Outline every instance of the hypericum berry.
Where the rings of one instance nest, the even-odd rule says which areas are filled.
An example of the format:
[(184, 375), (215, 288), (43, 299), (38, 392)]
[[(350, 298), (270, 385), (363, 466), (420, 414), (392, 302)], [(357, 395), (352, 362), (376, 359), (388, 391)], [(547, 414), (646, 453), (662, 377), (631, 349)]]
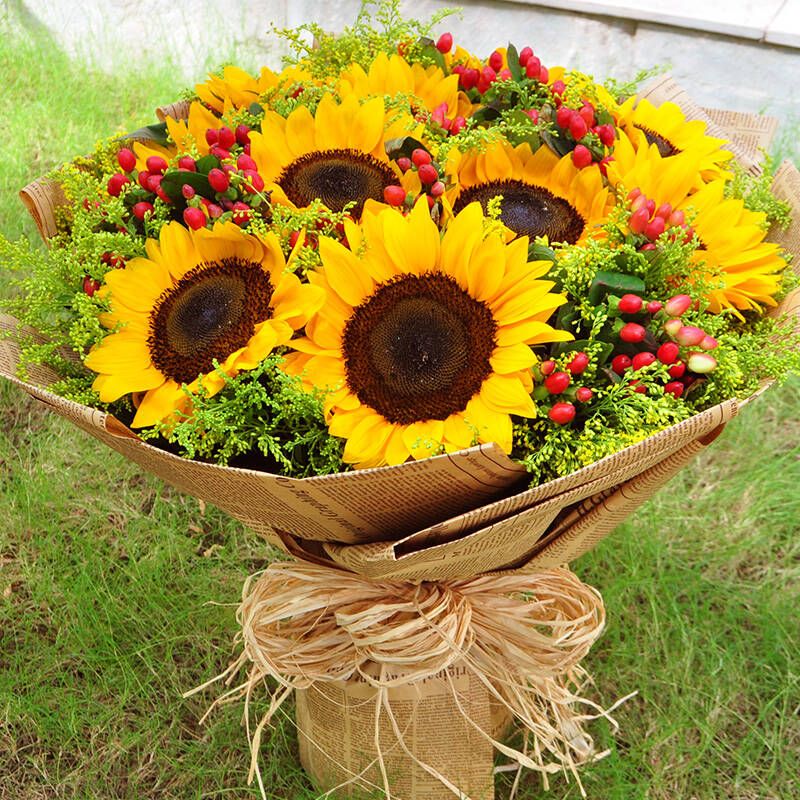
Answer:
[(220, 217), (223, 213), (223, 208), (216, 204), (212, 203), (208, 203), (206, 206), (207, 211), (212, 219), (216, 219)]
[(210, 128), (205, 131), (205, 137), (206, 141), (209, 146), (217, 144), (219, 140), (219, 132), (215, 129)]
[(519, 53), (519, 62), (520, 66), (526, 66), (529, 60), (534, 54), (533, 49), (529, 46), (525, 46)]
[(683, 326), (682, 320), (677, 318), (673, 318), (664, 323), (663, 330), (673, 339), (677, 333)]
[(196, 164), (194, 159), (190, 156), (181, 156), (178, 161), (178, 169), (186, 171), (196, 172)]
[(682, 326), (675, 334), (675, 339), (681, 346), (698, 346), (707, 334), (701, 329), (695, 326)]
[(629, 221), (629, 225), (631, 232), (638, 235), (644, 233), (649, 221), (650, 216), (645, 206), (644, 205), (632, 213)]
[(686, 368), (685, 362), (678, 361), (670, 367), (667, 371), (669, 375), (673, 378), (680, 378), (684, 375)]
[(549, 79), (549, 71), (546, 66), (542, 66), (540, 71), (539, 78), (540, 83), (547, 85)]
[(246, 181), (246, 190), (251, 193), (261, 192), (265, 186), (265, 182), (262, 176), (256, 171), (247, 169), (244, 173), (244, 177)]
[(556, 80), (550, 88), (552, 93), (560, 96), (566, 90), (566, 86), (563, 80)]
[(142, 220), (144, 219), (146, 215), (153, 212), (155, 207), (150, 203), (145, 201), (141, 201), (132, 206), (132, 212), (137, 219)]
[(558, 126), (565, 129), (569, 127), (572, 118), (575, 113), (574, 110), (565, 106), (561, 106), (556, 113), (556, 122)]
[(558, 424), (566, 424), (573, 420), (576, 414), (576, 410), (573, 404), (568, 402), (560, 402), (553, 405), (548, 414), (549, 418), (554, 422)]
[(539, 113), (537, 109), (524, 109), (524, 113), (530, 117), (534, 124), (537, 124), (539, 121)]
[(612, 359), (611, 368), (616, 374), (621, 375), (632, 365), (632, 361), (630, 357), (622, 354), (616, 356)]
[(430, 194), (434, 197), (439, 197), (444, 194), (445, 190), (445, 186), (443, 182), (438, 180), (430, 186)]
[(249, 144), (250, 140), (249, 135), (251, 129), (247, 125), (243, 124), (239, 124), (235, 131), (235, 138), (236, 142), (242, 146)]
[(545, 379), (544, 384), (548, 391), (552, 394), (559, 394), (565, 390), (570, 384), (571, 380), (569, 374), (565, 372), (554, 372)]
[(665, 231), (665, 223), (663, 218), (657, 216), (647, 224), (644, 230), (644, 234), (648, 239), (655, 240)]
[(250, 156), (242, 153), (237, 159), (237, 164), (236, 162), (237, 169), (244, 171), (249, 170), (258, 172), (258, 167), (254, 159)]
[(121, 168), (126, 172), (130, 172), (135, 168), (136, 162), (136, 157), (132, 150), (125, 148), (121, 148), (117, 154), (117, 161)]
[(96, 292), (100, 287), (100, 283), (96, 280), (87, 275), (83, 279), (83, 290), (89, 297), (93, 297)]
[(680, 210), (675, 210), (670, 215), (667, 220), (668, 224), (672, 226), (681, 226), (685, 224), (685, 215), (684, 211)]
[(633, 380), (628, 383), (628, 387), (634, 392), (638, 393), (645, 394), (647, 390), (645, 385), (644, 385), (637, 380)]
[(497, 80), (497, 76), (496, 71), (490, 64), (486, 66), (482, 69), (480, 74), (480, 78), (487, 86)]
[(662, 303), (658, 301), (651, 301), (646, 304), (645, 308), (647, 312), (651, 314), (655, 314), (659, 312), (662, 307)]
[(252, 209), (244, 203), (240, 201), (238, 201), (233, 204), (233, 210), (232, 208), (233, 215), (232, 217), (234, 222), (240, 226), (245, 224), (251, 220), (252, 214)]
[(640, 251), (645, 252), (651, 252), (657, 250), (656, 246), (652, 243), (647, 243), (642, 245), (639, 249)]
[(208, 174), (208, 179), (211, 186), (216, 192), (225, 192), (229, 188), (230, 182), (228, 175), (223, 170), (216, 168), (212, 168)]
[(578, 111), (578, 113), (584, 121), (586, 123), (587, 129), (594, 127), (596, 123), (594, 107), (589, 103), (585, 103)]
[(183, 219), (187, 226), (194, 230), (204, 227), (206, 223), (206, 218), (204, 213), (198, 208), (189, 206), (183, 211)]
[(405, 172), (411, 168), (412, 164), (411, 160), (407, 157), (401, 157), (397, 159), (397, 164), (401, 171)]
[(108, 194), (114, 197), (119, 197), (124, 186), (132, 182), (124, 175), (120, 173), (116, 173), (108, 180), (107, 187)]
[(503, 81), (512, 79), (513, 76), (511, 72), (508, 68), (503, 68), (498, 74), (498, 80)]
[(496, 50), (489, 57), (488, 61), (488, 65), (496, 72), (501, 71), (503, 63), (503, 58), (501, 53)]
[(606, 124), (599, 127), (597, 131), (597, 134), (602, 144), (607, 147), (610, 147), (614, 145), (616, 138), (615, 130), (613, 124)]
[(218, 143), (223, 149), (229, 150), (236, 142), (236, 138), (234, 133), (228, 126), (223, 126), (218, 131)]
[(142, 188), (149, 191), (149, 183), (150, 173), (146, 170), (142, 170), (138, 172), (137, 181)]
[(421, 148), (417, 148), (412, 152), (411, 159), (415, 166), (420, 167), (431, 163), (432, 159), (429, 153), (425, 150)]
[(158, 190), (163, 179), (163, 175), (157, 174), (150, 174), (147, 181), (148, 185), (148, 190), (154, 193), (158, 193)]
[(655, 212), (655, 217), (659, 217), (665, 220), (668, 220), (673, 211), (672, 207), (670, 203), (664, 203), (657, 208)]
[(575, 140), (580, 140), (588, 133), (588, 127), (585, 121), (579, 113), (573, 114), (569, 122), (569, 129), (570, 133)]
[(467, 68), (460, 78), (461, 86), (467, 91), (477, 86), (480, 76), (480, 74), (478, 70), (474, 68)]
[(435, 198), (428, 194), (425, 195), (429, 209), (432, 209), (436, 202)]
[(447, 32), (441, 35), (436, 42), (435, 46), (441, 53), (445, 54), (451, 51), (453, 44), (453, 37), (451, 33)]
[(679, 317), (687, 311), (693, 302), (690, 296), (685, 294), (672, 296), (664, 305), (664, 309), (669, 316), (674, 317)]
[(195, 191), (192, 186), (188, 184), (184, 184), (181, 188), (182, 194), (185, 199), (192, 199), (195, 195)]
[(438, 180), (439, 177), (438, 172), (432, 164), (424, 164), (419, 167), (418, 172), (420, 180), (423, 184), (431, 184)]
[(643, 341), (646, 334), (645, 328), (641, 325), (636, 323), (626, 323), (622, 328), (619, 333), (620, 338), (624, 341), (630, 343), (637, 343)]
[(705, 374), (714, 370), (717, 365), (716, 359), (708, 353), (691, 352), (687, 360), (687, 366), (689, 371), (701, 374)]
[(535, 56), (531, 56), (525, 65), (525, 73), (527, 77), (533, 80), (540, 80), (541, 73), (543, 68), (540, 59)]
[(567, 368), (571, 374), (576, 375), (581, 374), (588, 367), (589, 361), (589, 356), (585, 353), (581, 352), (577, 352), (567, 365)]
[(406, 191), (401, 185), (390, 185), (384, 188), (384, 200), (389, 205), (398, 207), (404, 205), (406, 198)]
[(572, 155), (572, 159), (573, 163), (579, 170), (589, 166), (592, 161), (591, 151), (583, 145), (578, 144), (574, 149)]
[(593, 390), (587, 387), (581, 387), (576, 390), (576, 399), (581, 402), (586, 403), (590, 402), (593, 397)]
[(656, 355), (649, 351), (645, 351), (636, 354), (632, 360), (632, 369), (636, 371), (655, 362), (656, 360)]
[(701, 349), (707, 351), (715, 349), (718, 345), (716, 338), (710, 335), (706, 335), (701, 341), (699, 345)]
[(678, 361), (679, 351), (679, 346), (674, 342), (670, 341), (662, 344), (658, 349), (656, 355), (659, 361), (660, 361), (664, 364), (673, 364)]
[(450, 128), (450, 135), (454, 136), (459, 134), (466, 126), (466, 119), (462, 116), (458, 116), (453, 119)]
[(646, 207), (651, 218), (652, 218), (655, 212), (655, 201), (651, 199), (647, 199)]
[(220, 146), (215, 144), (210, 147), (210, 153), (215, 156), (221, 161), (226, 161), (232, 158), (230, 151)]
[(684, 390), (684, 384), (681, 382), (676, 380), (668, 382), (664, 387), (665, 394), (671, 394), (676, 398), (680, 398)]
[(551, 360), (547, 360), (542, 362), (540, 366), (540, 371), (544, 376), (548, 376), (552, 374), (556, 366), (555, 361)]
[(632, 202), (642, 195), (642, 190), (638, 187), (631, 190), (628, 195), (627, 199)]
[(623, 313), (628, 313), (632, 314), (637, 313), (641, 310), (643, 303), (642, 299), (638, 296), (633, 294), (625, 294), (620, 298), (618, 308)]
[(158, 174), (162, 173), (167, 169), (168, 165), (167, 161), (160, 156), (149, 156), (146, 161), (147, 170), (152, 174)]

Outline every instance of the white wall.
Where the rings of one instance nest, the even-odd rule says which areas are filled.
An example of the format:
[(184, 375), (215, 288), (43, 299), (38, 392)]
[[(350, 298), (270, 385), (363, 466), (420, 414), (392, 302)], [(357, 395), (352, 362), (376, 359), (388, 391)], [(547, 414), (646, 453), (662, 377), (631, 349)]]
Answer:
[[(443, 22), (441, 30), (450, 30), (458, 43), (483, 56), (511, 38), (519, 48), (529, 43), (546, 65), (573, 65), (602, 79), (608, 75), (626, 79), (640, 69), (671, 62), (675, 78), (688, 87), (701, 105), (765, 112), (797, 122), (800, 115), (800, 49), (761, 42), (756, 40), (657, 24), (658, 14), (639, 13), (651, 22), (577, 13), (543, 7), (570, 3), (532, 0), (457, 0), (464, 12)], [(231, 59), (252, 70), (262, 63), (277, 67), (284, 47), (268, 32), (270, 21), (283, 28), (316, 18), (326, 30), (337, 31), (353, 20), (360, 1), (322, 2), (318, 0), (123, 0), (5, 0), (13, 13), (21, 10), (25, 26), (47, 28), (57, 43), (71, 53), (88, 55), (110, 72), (121, 59), (164, 57), (165, 50), (186, 85), (201, 79), (206, 70)], [(746, 0), (700, 0), (691, 4), (712, 28), (724, 19), (734, 20), (740, 31), (757, 30), (765, 11), (764, 5)], [(423, 19), (436, 10), (456, 4), (438, 0), (405, 0), (404, 7), (410, 15)], [(797, 11), (798, 0), (788, 0), (780, 9)], [(596, 7), (599, 0), (592, 0), (581, 7)], [(640, 0), (637, 6), (647, 7), (649, 0)], [(660, 0), (654, 6), (667, 6), (667, 0)]]

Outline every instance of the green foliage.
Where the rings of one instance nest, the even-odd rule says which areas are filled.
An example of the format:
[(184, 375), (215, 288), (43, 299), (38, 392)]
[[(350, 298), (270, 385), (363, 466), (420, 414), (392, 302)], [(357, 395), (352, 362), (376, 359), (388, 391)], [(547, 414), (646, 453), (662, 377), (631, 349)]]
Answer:
[(725, 197), (743, 199), (746, 209), (766, 215), (763, 225), (765, 230), (769, 228), (771, 224), (776, 224), (786, 231), (791, 221), (791, 208), (788, 202), (777, 199), (772, 192), (771, 187), (775, 169), (775, 160), (768, 154), (764, 153), (763, 170), (760, 175), (754, 175), (737, 164), (733, 164), (733, 177), (725, 186)]
[(167, 442), (177, 445), (184, 456), (227, 465), (240, 456), (247, 457), (240, 464), (296, 477), (304, 477), (341, 471), (347, 468), (341, 460), (342, 442), (329, 435), (323, 416), (321, 393), (304, 391), (299, 378), (287, 375), (280, 367), (284, 357), (274, 352), (252, 370), (246, 371), (233, 378), (221, 373), (225, 379), (225, 387), (217, 394), (210, 398), (201, 393), (191, 394), (192, 413), (176, 423), (171, 419), (141, 433), (144, 439), (164, 438)]
[(603, 84), (605, 88), (617, 102), (622, 102), (636, 93), (641, 84), (648, 80), (671, 70), (672, 64), (665, 64), (663, 65), (657, 65), (651, 68), (639, 70), (633, 78), (627, 81), (619, 81), (613, 78), (607, 78)]

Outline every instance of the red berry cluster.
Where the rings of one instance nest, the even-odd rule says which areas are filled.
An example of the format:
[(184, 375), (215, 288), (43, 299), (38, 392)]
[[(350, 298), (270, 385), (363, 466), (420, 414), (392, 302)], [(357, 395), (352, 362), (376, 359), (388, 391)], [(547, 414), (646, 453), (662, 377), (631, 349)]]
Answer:
[[(599, 125), (597, 120), (594, 106), (585, 100), (580, 108), (572, 108), (564, 105), (561, 99), (565, 86), (562, 81), (556, 81), (551, 88), (557, 107), (555, 120), (558, 127), (562, 129), (576, 144), (572, 152), (572, 161), (577, 168), (582, 169), (591, 165), (594, 160), (594, 154), (591, 148), (596, 146), (596, 142), (605, 147), (613, 147), (616, 137), (616, 132), (613, 124), (609, 123)], [(603, 170), (609, 157), (603, 157), (600, 161)]]
[(639, 249), (646, 250), (656, 249), (652, 243), (658, 239), (665, 230), (675, 228), (682, 240), (688, 243), (694, 237), (694, 230), (686, 223), (684, 211), (673, 209), (670, 203), (665, 203), (656, 208), (654, 200), (650, 199), (638, 188), (629, 192), (628, 199), (631, 203), (631, 216), (629, 222), (629, 228), (634, 235), (643, 235), (650, 242), (645, 244)]
[(577, 411), (574, 401), (586, 405), (593, 399), (594, 393), (592, 389), (581, 385), (575, 386), (573, 381), (586, 370), (590, 363), (589, 356), (583, 352), (572, 353), (570, 359), (566, 362), (565, 370), (557, 371), (556, 361), (548, 360), (541, 363), (538, 370), (543, 379), (544, 393), (539, 392), (543, 401), (550, 397), (556, 397), (560, 398), (550, 407), (548, 414), (549, 419), (558, 424), (567, 424), (575, 418)]
[[(404, 156), (399, 157), (396, 162), (401, 171), (406, 172), (410, 170), (416, 171), (423, 186), (423, 193), (427, 198), (430, 209), (444, 193), (446, 188), (444, 182), (440, 180), (439, 171), (429, 152), (421, 148), (415, 148), (410, 157)], [(411, 209), (418, 198), (406, 193), (405, 189), (400, 184), (393, 184), (384, 188), (384, 199), (387, 204), (397, 207), (405, 206)]]
[[(504, 59), (501, 51), (495, 50), (489, 57), (485, 66), (480, 70), (461, 64), (454, 65), (451, 71), (459, 76), (459, 88), (468, 92), (473, 89), (477, 90), (478, 94), (483, 95), (494, 83), (513, 79), (512, 71), (507, 67), (503, 67)], [(534, 54), (531, 47), (527, 46), (520, 51), (518, 58), (520, 67), (524, 69), (524, 75), (529, 79), (546, 85), (549, 79), (549, 71)], [(452, 36), (444, 34), (440, 41), (445, 36), (449, 36), (449, 43), (452, 48)], [(441, 49), (437, 41), (437, 48)], [(449, 52), (448, 49), (441, 52)]]
[(467, 125), (465, 117), (459, 115), (453, 119), (446, 116), (448, 107), (446, 102), (442, 102), (431, 114), (430, 121), (446, 132), (450, 135), (458, 135)]

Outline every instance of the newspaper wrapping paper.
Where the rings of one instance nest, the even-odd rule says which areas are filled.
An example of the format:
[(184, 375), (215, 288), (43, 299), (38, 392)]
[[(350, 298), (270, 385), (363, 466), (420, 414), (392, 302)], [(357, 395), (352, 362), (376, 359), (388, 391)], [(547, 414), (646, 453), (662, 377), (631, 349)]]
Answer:
[[(460, 581), (426, 582), (377, 582), (304, 562), (276, 562), (246, 582), (237, 615), (241, 628), (242, 653), (219, 678), (231, 683), (246, 665), (247, 679), (217, 700), (217, 704), (243, 699), (251, 742), (251, 779), (256, 776), (264, 792), (257, 761), (262, 732), (293, 691), (298, 691), (297, 722), (301, 761), (325, 791), (378, 787), (395, 800), (441, 800), (446, 789), (464, 800), (493, 800), (493, 756), (495, 749), (517, 764), (547, 774), (567, 769), (579, 780), (575, 767), (599, 757), (583, 727), (585, 721), (608, 714), (579, 695), (587, 675), (579, 664), (603, 629), (605, 613), (600, 594), (563, 567), (533, 575), (479, 576)], [(265, 714), (250, 733), (250, 699), (268, 677), (278, 683)], [(517, 720), (534, 749), (510, 747), (500, 741), (511, 719)]]

